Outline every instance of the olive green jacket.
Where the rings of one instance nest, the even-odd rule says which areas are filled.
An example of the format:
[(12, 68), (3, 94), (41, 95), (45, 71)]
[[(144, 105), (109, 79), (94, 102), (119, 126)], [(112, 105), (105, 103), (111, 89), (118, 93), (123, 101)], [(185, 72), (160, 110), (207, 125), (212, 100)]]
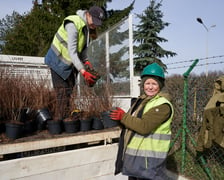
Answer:
[(199, 135), (198, 137), (196, 150), (201, 152), (202, 151), (211, 147), (213, 143), (214, 142), (224, 148), (224, 107), (214, 107), (216, 108), (211, 108), (204, 111), (203, 115), (203, 119), (202, 126), (200, 129)]
[(202, 125), (200, 129), (197, 141), (197, 145), (196, 150), (198, 151), (202, 151), (207, 148), (211, 147), (213, 142), (217, 143), (218, 144), (222, 147), (224, 147), (224, 76), (220, 76), (219, 78), (215, 80), (214, 85), (213, 95), (212, 96), (205, 107), (203, 114), (203, 118)]
[[(121, 135), (116, 163), (115, 174), (117, 174), (122, 171), (121, 170), (122, 166), (123, 155), (129, 142), (133, 135), (133, 132), (136, 132), (141, 135), (147, 135), (154, 130), (160, 126), (164, 121), (168, 120), (172, 113), (172, 110), (169, 104), (163, 104), (150, 109), (149, 111), (143, 114), (143, 110), (146, 104), (151, 98), (152, 97), (148, 97), (145, 95), (141, 95), (135, 102), (132, 106), (127, 113), (125, 113), (120, 122), (124, 127), (121, 133)], [(159, 93), (159, 95), (165, 97), (169, 100), (170, 100), (170, 96), (167, 94), (163, 93)]]

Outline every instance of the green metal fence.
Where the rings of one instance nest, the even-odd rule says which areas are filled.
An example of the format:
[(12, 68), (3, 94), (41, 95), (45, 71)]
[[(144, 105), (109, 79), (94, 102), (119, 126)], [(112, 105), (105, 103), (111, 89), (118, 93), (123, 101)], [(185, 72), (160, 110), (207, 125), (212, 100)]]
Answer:
[(213, 143), (212, 147), (202, 152), (196, 151), (197, 140), (201, 125), (202, 125), (204, 108), (212, 95), (214, 86), (214, 82), (221, 74), (217, 73), (213, 73), (208, 76), (203, 75), (199, 76), (190, 74), (195, 65), (197, 64), (198, 60), (195, 60), (192, 65), (182, 76), (178, 75), (168, 78), (166, 84), (166, 90), (170, 93), (173, 98), (172, 102), (174, 106), (175, 112), (174, 119), (172, 125), (172, 140), (171, 147), (168, 159), (168, 169), (169, 169), (179, 174), (181, 174), (187, 178), (193, 180), (197, 180), (201, 179), (206, 180), (220, 180), (224, 179), (224, 149), (217, 144)]

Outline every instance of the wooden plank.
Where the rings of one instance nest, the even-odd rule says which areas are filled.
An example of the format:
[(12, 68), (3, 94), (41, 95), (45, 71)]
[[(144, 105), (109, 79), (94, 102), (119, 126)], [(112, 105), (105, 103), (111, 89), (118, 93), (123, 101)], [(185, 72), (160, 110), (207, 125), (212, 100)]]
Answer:
[[(111, 144), (105, 145), (74, 150), (44, 155), (24, 158), (17, 159), (6, 161), (0, 161), (0, 180), (10, 180), (14, 179), (21, 180), (31, 180), (50, 179), (59, 180), (63, 179), (68, 180), (75, 180), (73, 179), (82, 180), (127, 180), (127, 176), (124, 176), (120, 174), (118, 176), (114, 176), (114, 172), (116, 156), (118, 147), (118, 143)], [(168, 171), (168, 176), (170, 176), (170, 179), (182, 180), (186, 180), (188, 179)]]
[(88, 143), (105, 140), (105, 143), (110, 143), (111, 139), (118, 138), (120, 134), (120, 129), (118, 128), (113, 130), (107, 131), (101, 131), (93, 133), (85, 134), (80, 134), (72, 136), (67, 136), (49, 139), (45, 139), (34, 141), (5, 144), (1, 144), (0, 147), (0, 155), (15, 153), (29, 151), (57, 147), (84, 143)]
[(116, 142), (115, 144), (104, 145), (100, 146), (68, 151), (50, 154), (18, 159), (0, 162), (0, 179), (4, 180), (15, 179), (27, 180), (30, 179), (34, 180), (37, 179), (64, 179), (68, 180), (73, 179), (80, 179), (78, 180), (86, 179), (90, 179), (94, 177), (99, 177), (109, 175), (113, 175), (114, 169), (114, 165), (118, 146)]

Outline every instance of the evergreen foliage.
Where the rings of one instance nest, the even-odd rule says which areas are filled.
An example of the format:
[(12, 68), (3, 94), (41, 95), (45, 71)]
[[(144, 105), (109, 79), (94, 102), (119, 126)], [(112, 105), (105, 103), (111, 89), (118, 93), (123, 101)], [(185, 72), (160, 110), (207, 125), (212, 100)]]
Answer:
[(134, 32), (134, 42), (138, 43), (134, 47), (134, 54), (137, 56), (134, 58), (135, 72), (141, 72), (144, 67), (151, 63), (156, 62), (159, 64), (166, 70), (167, 68), (165, 64), (163, 64), (160, 58), (165, 57), (172, 57), (176, 55), (176, 53), (174, 52), (163, 49), (160, 45), (160, 43), (167, 42), (167, 39), (158, 36), (160, 32), (161, 31), (170, 24), (162, 20), (163, 16), (163, 14), (160, 9), (161, 5), (162, 6), (161, 2), (157, 3), (156, 4), (156, 0), (151, 0), (149, 5), (142, 14), (138, 14), (137, 16), (140, 20), (139, 24), (137, 26), (136, 24), (136, 29)]

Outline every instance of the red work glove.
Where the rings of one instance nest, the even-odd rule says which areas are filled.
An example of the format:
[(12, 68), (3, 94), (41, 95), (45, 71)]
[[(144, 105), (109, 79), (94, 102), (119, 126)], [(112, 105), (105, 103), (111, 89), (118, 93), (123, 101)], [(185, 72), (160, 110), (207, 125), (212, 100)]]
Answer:
[(95, 76), (90, 73), (86, 71), (85, 70), (83, 74), (82, 72), (83, 78), (84, 76), (85, 81), (87, 84), (87, 85), (91, 86), (95, 84), (96, 78), (96, 76)]
[(89, 62), (91, 61), (85, 61), (84, 65), (90, 68), (91, 69), (93, 69), (93, 67), (91, 63)]
[(112, 120), (121, 120), (125, 112), (123, 112), (125, 111), (120, 108), (118, 106), (116, 109), (111, 111), (110, 116)]

